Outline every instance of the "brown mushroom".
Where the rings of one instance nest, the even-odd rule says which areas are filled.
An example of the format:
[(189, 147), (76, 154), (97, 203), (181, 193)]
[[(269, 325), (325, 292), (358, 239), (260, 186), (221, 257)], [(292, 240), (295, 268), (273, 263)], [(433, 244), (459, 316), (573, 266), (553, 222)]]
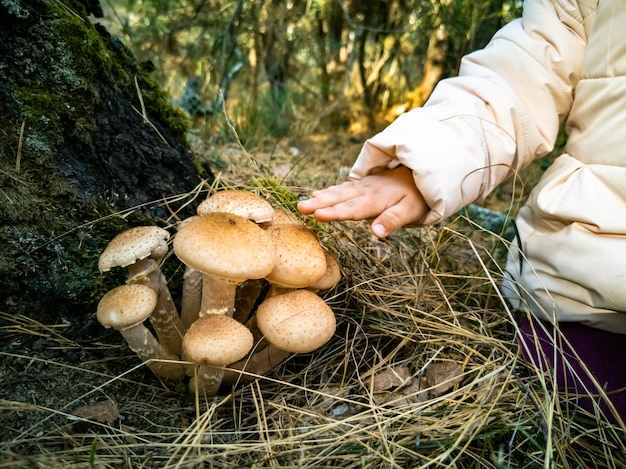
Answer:
[(150, 317), (150, 321), (163, 347), (173, 354), (180, 355), (182, 339), (186, 328), (182, 324), (175, 304), (171, 296), (165, 277), (161, 272), (159, 264), (168, 251), (168, 246), (167, 242), (170, 236), (168, 231), (156, 226), (138, 226), (127, 230), (114, 237), (102, 253), (99, 259), (98, 265), (100, 272), (106, 272), (115, 267), (126, 267), (128, 271), (128, 283), (133, 283), (146, 285), (153, 289), (158, 296), (157, 305)]
[[(252, 192), (245, 190), (228, 189), (214, 193), (201, 202), (197, 209), (198, 216), (216, 212), (226, 212), (241, 216), (261, 225), (273, 222), (276, 211), (268, 200)], [(235, 306), (236, 318), (241, 322), (245, 322), (250, 314), (251, 308), (256, 301), (264, 284), (263, 279), (248, 279), (237, 291)], [(198, 281), (198, 273), (185, 274), (190, 278), (184, 282), (190, 284), (187, 289), (194, 292), (183, 296), (184, 301), (191, 303), (189, 307), (183, 305), (181, 315), (184, 323), (188, 326), (195, 316), (185, 312), (196, 306), (192, 303), (199, 301), (201, 294), (201, 283), (199, 289), (194, 289), (194, 283)]]
[(253, 222), (237, 215), (223, 212), (217, 212), (194, 217), (182, 225), (174, 239), (174, 252), (182, 262), (191, 268), (203, 273), (202, 296), (202, 304), (199, 315), (210, 314), (226, 314), (232, 316), (237, 286), (247, 279), (263, 278), (273, 269), (276, 258), (273, 245), (266, 232)]
[(197, 209), (197, 214), (200, 215), (217, 212), (223, 212), (232, 213), (248, 219), (256, 223), (266, 223), (271, 221), (274, 216), (274, 209), (270, 202), (262, 197), (252, 192), (244, 190), (238, 190), (230, 189), (216, 192), (200, 203)]
[(223, 379), (223, 384), (232, 384), (239, 379), (245, 379), (243, 375), (249, 374), (253, 376), (265, 374), (286, 358), (292, 353), (309, 353), (324, 345), (333, 335), (336, 329), (336, 319), (334, 313), (324, 300), (311, 291), (302, 289), (280, 294), (267, 298), (259, 305), (255, 317), (259, 328), (269, 343), (266, 347), (241, 360), (230, 365)]
[(192, 324), (183, 339), (183, 358), (197, 365), (196, 374), (191, 380), (189, 386), (190, 390), (195, 393), (203, 393), (209, 396), (215, 395), (221, 384), (225, 366), (241, 359), (250, 351), (253, 345), (253, 336), (247, 328), (232, 318), (224, 315), (214, 314), (208, 314), (201, 317)]
[(321, 278), (314, 283), (305, 287), (314, 292), (322, 290), (327, 290), (335, 286), (341, 279), (341, 269), (337, 258), (335, 254), (325, 251), (326, 265), (326, 272)]
[(276, 264), (266, 278), (271, 285), (269, 296), (292, 289), (303, 288), (313, 284), (323, 277), (326, 272), (326, 255), (315, 234), (311, 229), (304, 225), (294, 224), (281, 224), (279, 225), (271, 225), (265, 230), (274, 244), (276, 252)]
[(150, 331), (143, 323), (153, 311), (157, 303), (157, 295), (150, 287), (140, 284), (125, 284), (112, 289), (103, 296), (97, 306), (97, 319), (105, 328), (114, 328), (120, 332), (130, 347), (142, 361), (147, 362), (147, 366), (157, 375), (169, 379), (180, 379), (184, 374), (184, 368), (177, 356), (168, 352), (158, 341)]
[(298, 219), (296, 215), (284, 209), (279, 207), (274, 207), (274, 215), (272, 221), (267, 225), (292, 224), (302, 224), (302, 222)]

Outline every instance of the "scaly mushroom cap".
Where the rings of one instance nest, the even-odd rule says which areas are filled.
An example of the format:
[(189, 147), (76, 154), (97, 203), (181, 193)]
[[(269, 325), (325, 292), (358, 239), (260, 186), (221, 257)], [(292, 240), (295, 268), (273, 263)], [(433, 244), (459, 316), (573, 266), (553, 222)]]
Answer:
[(114, 288), (105, 294), (98, 303), (96, 316), (101, 325), (107, 328), (113, 328), (117, 330), (123, 330), (143, 322), (150, 316), (157, 304), (157, 295), (150, 287), (140, 284), (126, 284)]
[(272, 220), (270, 223), (271, 225), (290, 224), (302, 224), (302, 222), (292, 213), (280, 207), (276, 207), (274, 210), (274, 215)]
[(99, 259), (98, 265), (100, 272), (106, 272), (115, 267), (126, 267), (134, 263), (138, 260), (144, 259), (148, 257), (159, 259), (167, 253), (168, 249), (167, 241), (170, 236), (169, 232), (162, 228), (155, 226), (139, 226), (127, 230), (115, 236), (110, 242), (101, 255)]
[(266, 277), (269, 282), (279, 287), (288, 288), (303, 288), (315, 283), (326, 273), (326, 255), (314, 232), (304, 225), (292, 224), (280, 224), (267, 227), (266, 232), (273, 241), (277, 255), (276, 264), (273, 269)]
[(336, 327), (336, 320), (332, 309), (316, 294), (308, 290), (295, 290), (265, 299), (259, 306), (256, 313), (257, 324), (259, 328), (269, 342), (280, 349), (294, 353), (310, 353), (325, 344), (334, 334)]
[(242, 282), (248, 279), (263, 278), (273, 269), (276, 257), (273, 244), (267, 233), (253, 222), (235, 214), (218, 212), (194, 217), (182, 225), (174, 238), (174, 252), (181, 261), (197, 271), (238, 282)]
[(341, 279), (341, 269), (336, 255), (329, 252), (325, 252), (326, 258), (326, 272), (318, 281), (311, 285), (307, 286), (307, 288), (313, 291), (324, 290), (330, 289), (338, 283)]
[(226, 212), (235, 214), (258, 223), (264, 223), (269, 222), (273, 219), (274, 213), (274, 209), (269, 201), (251, 192), (243, 190), (223, 190), (213, 194), (199, 204), (197, 211), (198, 215), (203, 215), (216, 212)]
[(217, 314), (209, 314), (201, 317), (192, 324), (183, 338), (183, 355), (185, 359), (199, 365), (224, 366), (242, 359), (251, 349), (253, 345), (253, 337), (251, 332), (243, 325), (230, 317)]

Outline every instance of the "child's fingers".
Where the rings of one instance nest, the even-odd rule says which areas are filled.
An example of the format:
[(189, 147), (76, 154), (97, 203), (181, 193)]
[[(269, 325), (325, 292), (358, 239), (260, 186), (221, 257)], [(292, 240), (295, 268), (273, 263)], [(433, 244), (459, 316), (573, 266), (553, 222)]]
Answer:
[(372, 219), (380, 214), (384, 207), (378, 207), (368, 195), (361, 195), (353, 198), (316, 209), (312, 214), (319, 220), (325, 222), (339, 220), (357, 220)]
[(312, 193), (310, 198), (299, 202), (297, 207), (300, 212), (305, 215), (310, 215), (316, 213), (316, 211), (336, 206), (343, 203), (349, 203), (360, 196), (362, 192), (355, 188), (353, 183), (349, 181), (338, 186), (332, 186), (322, 190), (318, 190)]

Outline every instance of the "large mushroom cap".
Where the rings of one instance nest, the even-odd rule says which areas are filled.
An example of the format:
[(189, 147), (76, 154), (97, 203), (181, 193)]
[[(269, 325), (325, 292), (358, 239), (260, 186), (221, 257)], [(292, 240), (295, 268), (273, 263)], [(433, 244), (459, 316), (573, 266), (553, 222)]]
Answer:
[(143, 322), (155, 309), (157, 302), (157, 295), (150, 287), (140, 284), (126, 284), (114, 288), (105, 294), (98, 303), (96, 316), (98, 320), (104, 327), (109, 328), (111, 327), (117, 330), (122, 330)]
[(267, 298), (259, 306), (256, 313), (257, 325), (268, 341), (280, 349), (295, 353), (307, 353), (315, 350), (327, 342), (335, 332), (336, 326), (335, 316), (331, 308), (316, 294), (308, 290), (296, 290), (289, 292)]
[(251, 220), (257, 223), (265, 223), (271, 221), (274, 215), (274, 209), (270, 202), (255, 193), (243, 190), (223, 190), (213, 194), (199, 204), (197, 211), (198, 215), (203, 215), (216, 212), (226, 212), (235, 214)]
[(247, 219), (234, 214), (220, 212), (216, 212), (192, 218), (181, 226), (174, 239), (174, 252), (181, 261), (190, 267), (203, 273), (242, 282), (248, 279), (263, 278), (273, 269), (275, 262), (275, 253), (273, 244), (265, 231), (253, 222)]
[(303, 288), (315, 283), (326, 274), (326, 255), (314, 232), (305, 225), (293, 224), (270, 225), (266, 230), (274, 244), (277, 257), (275, 266), (266, 278), (271, 284), (285, 288)]
[(138, 226), (127, 230), (117, 235), (112, 239), (99, 258), (98, 267), (101, 272), (106, 272), (110, 270), (114, 267), (126, 267), (134, 263), (138, 260), (144, 259), (151, 256), (158, 259), (164, 256), (168, 250), (167, 240), (169, 239), (170, 235), (168, 231), (162, 228), (155, 226)]
[(251, 349), (253, 345), (253, 335), (245, 326), (230, 317), (217, 314), (209, 314), (201, 317), (192, 324), (183, 338), (183, 355), (185, 359), (199, 365), (224, 366), (242, 359)]

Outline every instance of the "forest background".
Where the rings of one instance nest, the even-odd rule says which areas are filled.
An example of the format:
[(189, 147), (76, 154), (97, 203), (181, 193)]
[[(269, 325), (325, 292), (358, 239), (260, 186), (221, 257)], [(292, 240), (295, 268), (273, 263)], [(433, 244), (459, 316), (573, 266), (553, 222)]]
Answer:
[(422, 104), (440, 79), (456, 74), (462, 55), (485, 45), (498, 28), (521, 13), (521, 2), (504, 0), (395, 0), (366, 2), (335, 0), (239, 1), (184, 0), (179, 2), (107, 0), (103, 3), (107, 25), (140, 59), (153, 63), (153, 75), (196, 121), (196, 134), (211, 143), (222, 143), (233, 139), (232, 127), (224, 123), (223, 117), (228, 116), (241, 143), (248, 149), (270, 139), (285, 137), (296, 138), (314, 132), (369, 134), (404, 111)]

